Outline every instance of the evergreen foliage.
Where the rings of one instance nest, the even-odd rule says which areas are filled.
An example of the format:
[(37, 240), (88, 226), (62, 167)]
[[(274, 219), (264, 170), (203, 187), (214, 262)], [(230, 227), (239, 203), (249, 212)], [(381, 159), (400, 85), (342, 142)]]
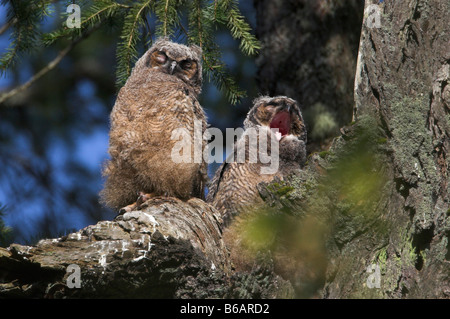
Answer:
[[(34, 46), (50, 46), (69, 41), (69, 45), (77, 43), (99, 28), (120, 29), (116, 53), (117, 60), (116, 77), (118, 87), (123, 85), (131, 73), (132, 67), (142, 52), (152, 44), (152, 38), (167, 37), (177, 40), (183, 40), (188, 44), (196, 44), (203, 48), (204, 73), (206, 79), (214, 82), (219, 89), (225, 92), (233, 104), (246, 95), (228, 73), (215, 40), (215, 33), (220, 28), (228, 29), (233, 38), (240, 41), (240, 50), (247, 55), (256, 55), (260, 47), (259, 42), (251, 32), (251, 28), (241, 13), (236, 0), (125, 0), (121, 1), (103, 0), (68, 1), (48, 0), (34, 1), (32, 5), (25, 1), (11, 0), (1, 0), (1, 4), (7, 7), (7, 25), (1, 29), (12, 28), (10, 48), (0, 58), (0, 76), (19, 59), (21, 53), (31, 52)], [(52, 14), (55, 3), (65, 7), (73, 2), (81, 7), (81, 28), (68, 28), (65, 21), (69, 14), (64, 12), (59, 29), (48, 32), (42, 32), (42, 21)]]
[(37, 27), (48, 13), (47, 9), (48, 7), (45, 1), (31, 4), (25, 1), (1, 0), (0, 4), (4, 6), (7, 5), (7, 23), (12, 28), (11, 41), (10, 45), (6, 52), (0, 57), (0, 75), (4, 75), (2, 74), (15, 63), (19, 54), (30, 51), (39, 44), (41, 36), (40, 29)]

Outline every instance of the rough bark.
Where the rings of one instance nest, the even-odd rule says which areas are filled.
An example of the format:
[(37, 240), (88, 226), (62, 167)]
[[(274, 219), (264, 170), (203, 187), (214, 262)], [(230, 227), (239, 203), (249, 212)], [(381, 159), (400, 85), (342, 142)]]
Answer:
[[(6, 249), (0, 248), (0, 297), (5, 298), (230, 298), (271, 298), (293, 296), (290, 284), (271, 272), (270, 265), (260, 267), (249, 274), (232, 274), (227, 251), (222, 241), (221, 218), (215, 209), (199, 199), (192, 199), (187, 202), (172, 198), (156, 198), (146, 202), (142, 210), (130, 212), (117, 217), (114, 221), (102, 221), (79, 231), (60, 238), (42, 240), (35, 246), (23, 246), (14, 244)], [(73, 270), (68, 269), (68, 265), (77, 265), (80, 270), (80, 288), (71, 287)]]
[[(269, 206), (296, 211), (298, 215), (318, 214), (326, 218), (328, 226), (326, 242), (327, 266), (322, 294), (323, 298), (448, 298), (450, 293), (450, 221), (448, 172), (449, 168), (448, 158), (450, 130), (449, 100), (450, 96), (449, 76), (450, 38), (448, 19), (449, 3), (444, 1), (427, 1), (412, 0), (403, 2), (381, 1), (366, 1), (365, 8), (376, 5), (365, 12), (357, 62), (350, 69), (355, 65), (356, 75), (347, 78), (355, 81), (354, 104), (348, 92), (348, 83), (344, 100), (347, 107), (339, 108), (347, 119), (353, 108), (353, 123), (341, 129), (341, 136), (333, 142), (330, 149), (319, 154), (326, 159), (317, 166), (317, 154), (312, 157), (301, 178), (294, 178), (294, 191), (285, 196), (261, 190)], [(259, 62), (261, 89), (273, 94), (283, 93), (299, 99), (306, 110), (315, 103), (319, 93), (327, 105), (333, 105), (335, 86), (329, 85), (334, 73), (320, 63), (312, 64), (314, 73), (301, 71), (311, 66), (310, 52), (316, 52), (318, 60), (322, 59), (327, 43), (310, 36), (307, 28), (322, 27), (315, 10), (299, 1), (260, 1), (255, 1), (258, 12), (258, 32), (264, 46)], [(380, 189), (381, 194), (375, 203), (368, 202), (350, 213), (348, 205), (338, 196), (343, 180), (330, 187), (319, 182), (322, 172), (329, 172), (341, 158), (348, 159), (369, 150), (376, 152), (376, 158), (382, 160), (382, 175), (388, 178)], [(357, 141), (367, 126), (360, 121), (376, 124), (376, 139), (369, 139), (369, 145)], [(376, 268), (380, 269), (380, 287), (372, 286)], [(328, 192), (321, 198), (314, 196), (323, 188)], [(374, 18), (378, 8), (380, 13), (380, 25)], [(340, 59), (334, 57), (334, 63), (341, 63)], [(321, 69), (328, 76), (320, 77)], [(351, 1), (345, 5), (357, 5)], [(304, 17), (305, 11), (312, 16)], [(327, 32), (327, 23), (322, 31)]]
[[(450, 264), (449, 237), (450, 233), (448, 172), (449, 168), (448, 155), (450, 144), (450, 88), (449, 84), (450, 42), (450, 29), (448, 21), (449, 1), (430, 1), (410, 0), (406, 1), (383, 1), (366, 13), (362, 30), (355, 86), (355, 103), (354, 118), (356, 122), (366, 116), (376, 120), (385, 137), (386, 146), (385, 161), (388, 180), (385, 186), (383, 198), (379, 200), (377, 211), (379, 218), (387, 221), (389, 230), (386, 235), (374, 237), (370, 230), (364, 231), (330, 250), (330, 261), (324, 293), (325, 298), (373, 297), (378, 298), (450, 298)], [(367, 282), (370, 272), (365, 271), (372, 264), (379, 265), (381, 273), (380, 288), (369, 288)], [(374, 20), (375, 9), (380, 11), (380, 22), (377, 27)], [(366, 0), (366, 9), (372, 2)]]

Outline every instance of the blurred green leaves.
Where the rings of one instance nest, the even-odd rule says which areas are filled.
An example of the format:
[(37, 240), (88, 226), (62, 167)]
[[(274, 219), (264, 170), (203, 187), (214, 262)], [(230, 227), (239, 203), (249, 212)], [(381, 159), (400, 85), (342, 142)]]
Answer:
[[(381, 204), (386, 195), (384, 191), (388, 181), (386, 174), (386, 139), (381, 134), (376, 123), (370, 119), (361, 119), (336, 140), (325, 156), (317, 154), (311, 156), (307, 166), (301, 171), (283, 181), (267, 185), (266, 189), (271, 195), (266, 197), (266, 206), (240, 215), (232, 227), (236, 228), (235, 232), (243, 234), (241, 246), (246, 253), (255, 256), (261, 251), (274, 260), (275, 267), (293, 282), (298, 296), (305, 297), (312, 297), (323, 283), (327, 264), (327, 246), (336, 245), (340, 248), (352, 239), (365, 233), (372, 233), (376, 236), (386, 236), (389, 226), (384, 218)], [(310, 183), (312, 178), (317, 183)]]
[(308, 123), (313, 123), (308, 134), (311, 139), (315, 140), (322, 140), (331, 136), (336, 136), (338, 131), (338, 124), (335, 116), (326, 106), (321, 103), (316, 103), (310, 108), (305, 111), (305, 118)]
[(49, 14), (47, 6), (48, 4), (43, 1), (39, 1), (31, 4), (25, 1), (13, 1), (1, 0), (0, 5), (5, 6), (7, 5), (7, 24), (2, 28), (2, 32), (5, 32), (8, 28), (12, 28), (11, 41), (9, 47), (4, 54), (1, 55), (0, 60), (0, 76), (2, 76), (7, 69), (13, 66), (16, 62), (18, 57), (21, 53), (30, 52), (37, 46), (40, 44), (41, 34), (40, 28), (38, 27), (45, 17)]
[(347, 142), (346, 150), (338, 152), (333, 162), (327, 171), (326, 184), (322, 185), (325, 194), (332, 194), (343, 207), (347, 207), (352, 213), (365, 214), (369, 214), (374, 210), (374, 206), (380, 198), (384, 186), (388, 179), (384, 172), (384, 162), (380, 156), (382, 148), (378, 142), (381, 138), (376, 131), (376, 127), (374, 123), (359, 123), (354, 126), (352, 134)]

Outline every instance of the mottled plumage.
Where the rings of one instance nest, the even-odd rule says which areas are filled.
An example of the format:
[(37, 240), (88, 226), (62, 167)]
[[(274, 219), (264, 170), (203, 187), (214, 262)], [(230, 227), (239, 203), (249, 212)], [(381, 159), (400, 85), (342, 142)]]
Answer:
[[(295, 170), (300, 169), (306, 158), (306, 131), (301, 113), (296, 101), (283, 96), (271, 97), (264, 96), (256, 99), (244, 122), (245, 133), (236, 144), (234, 151), (235, 155), (240, 144), (245, 143), (246, 158), (244, 163), (233, 162), (221, 164), (209, 186), (207, 201), (217, 208), (222, 214), (225, 225), (229, 224), (234, 216), (262, 201), (257, 190), (257, 185), (262, 182), (271, 182), (276, 175), (281, 179)], [(258, 135), (265, 134), (270, 138), (273, 134), (270, 128), (278, 128), (280, 133), (278, 137), (279, 141), (279, 153), (274, 155), (279, 155), (279, 166), (276, 172), (269, 174), (261, 174), (261, 168), (270, 166), (261, 162), (253, 163), (249, 160), (248, 137), (246, 143), (246, 134), (251, 128), (255, 129)], [(268, 139), (267, 152), (271, 155), (270, 139)]]
[(187, 46), (162, 39), (157, 41), (137, 62), (126, 84), (121, 88), (110, 117), (111, 123), (109, 152), (111, 159), (106, 163), (103, 173), (106, 178), (104, 188), (100, 195), (102, 203), (114, 209), (118, 209), (136, 202), (139, 193), (147, 194), (146, 199), (150, 196), (172, 196), (182, 199), (203, 196), (206, 173), (206, 164), (203, 160), (199, 163), (175, 163), (171, 157), (173, 146), (179, 141), (171, 139), (173, 130), (185, 128), (194, 141), (194, 121), (201, 124), (201, 135), (206, 128), (206, 116), (197, 98), (201, 90), (202, 81), (201, 50), (198, 46)]

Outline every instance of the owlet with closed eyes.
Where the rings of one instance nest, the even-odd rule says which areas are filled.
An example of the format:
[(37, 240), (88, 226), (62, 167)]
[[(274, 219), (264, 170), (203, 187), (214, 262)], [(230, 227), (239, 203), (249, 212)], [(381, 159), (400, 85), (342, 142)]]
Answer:
[[(110, 157), (103, 170), (103, 174), (106, 178), (104, 188), (100, 194), (101, 202), (113, 209), (123, 208), (122, 212), (137, 208), (144, 200), (154, 196), (169, 196), (185, 199), (193, 197), (203, 198), (207, 167), (203, 159), (195, 161), (192, 153), (191, 161), (179, 161), (173, 158), (174, 145), (181, 141), (173, 138), (173, 132), (182, 129), (191, 139), (180, 139), (194, 143), (194, 127), (201, 127), (201, 136), (206, 129), (206, 116), (197, 99), (201, 91), (202, 79), (201, 48), (195, 45), (189, 46), (172, 42), (166, 39), (160, 39), (137, 61), (130, 77), (120, 91), (110, 117), (111, 122), (109, 148)], [(207, 141), (201, 140), (203, 150)], [(190, 145), (187, 149), (194, 150), (194, 145)]]

